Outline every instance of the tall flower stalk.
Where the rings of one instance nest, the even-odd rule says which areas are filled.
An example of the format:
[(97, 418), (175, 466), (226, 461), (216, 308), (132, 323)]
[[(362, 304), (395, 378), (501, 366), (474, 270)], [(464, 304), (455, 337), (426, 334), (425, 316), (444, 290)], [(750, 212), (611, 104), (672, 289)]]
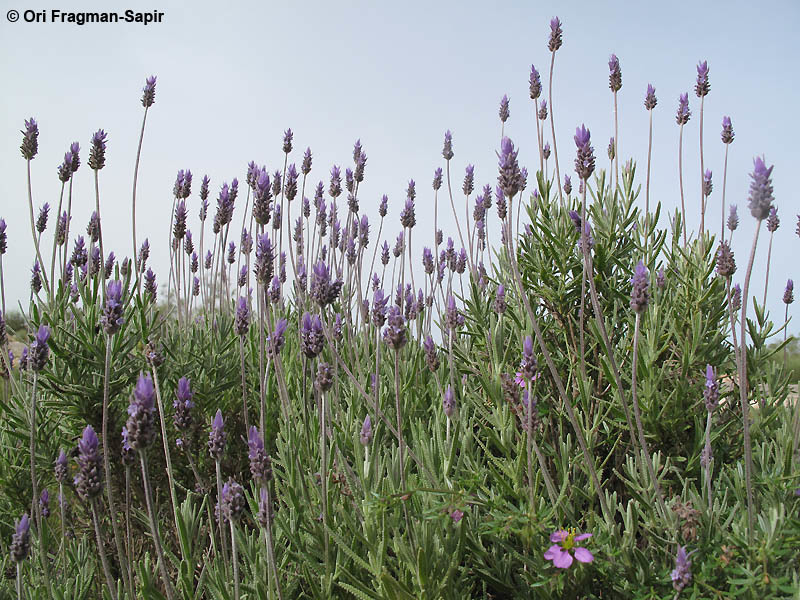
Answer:
[(762, 305), (762, 308), (765, 308), (766, 304), (768, 290), (772, 247), (774, 234), (780, 225), (780, 221), (775, 207), (773, 206), (770, 210), (767, 220), (767, 230), (770, 234), (767, 259), (764, 290)]
[(677, 111), (676, 120), (680, 128), (679, 139), (679, 182), (681, 198), (681, 220), (683, 235), (683, 240), (684, 248), (687, 244), (686, 215), (683, 182), (683, 175), (682, 160), (683, 154), (682, 150), (683, 146), (683, 135), (684, 125), (689, 121), (691, 114), (688, 103), (688, 93), (680, 94), (679, 101), (679, 106)]
[[(39, 136), (38, 123), (32, 118), (25, 121), (25, 129), (23, 132), (23, 141), (20, 148), (22, 155), (26, 159), (27, 173), (27, 184), (29, 211), (31, 230), (34, 245), (38, 262), (41, 266), (44, 264), (40, 250), (39, 239), (36, 232), (36, 225), (33, 206), (31, 176), (31, 162), (38, 153), (38, 134)], [(52, 300), (50, 285), (45, 272), (42, 276), (44, 287), (48, 295), (48, 299)]]
[(108, 289), (104, 288), (106, 296), (106, 301), (101, 319), (101, 323), (106, 336), (106, 348), (104, 366), (102, 419), (103, 460), (106, 483), (106, 492), (109, 508), (109, 515), (111, 523), (116, 547), (122, 571), (123, 579), (130, 595), (133, 588), (128, 559), (124, 551), (117, 521), (117, 515), (111, 476), (108, 424), (109, 412), (109, 392), (112, 345), (113, 336), (119, 331), (124, 322), (122, 298), (122, 281), (113, 281), (108, 284)]
[(648, 256), (647, 248), (649, 247), (650, 237), (649, 233), (650, 205), (650, 185), (652, 144), (653, 132), (653, 110), (657, 104), (657, 99), (655, 93), (655, 88), (650, 84), (648, 84), (647, 91), (644, 102), (644, 106), (648, 112), (649, 125), (648, 146), (646, 184), (645, 232), (645, 256)]
[(133, 398), (128, 410), (128, 418), (123, 432), (131, 448), (138, 452), (140, 461), (150, 528), (158, 559), (161, 576), (168, 600), (173, 600), (174, 592), (169, 574), (163, 549), (153, 504), (151, 484), (149, 478), (146, 450), (152, 442), (155, 435), (154, 419), (155, 405), (155, 388), (152, 379), (148, 376), (140, 375), (133, 393)]
[(622, 86), (621, 70), (618, 58), (615, 54), (612, 54), (608, 62), (609, 68), (609, 86), (613, 94), (614, 106), (615, 159), (614, 163), (615, 169), (615, 191), (619, 186), (619, 152), (618, 145), (619, 141), (618, 124), (618, 93)]
[(707, 196), (704, 192), (705, 188), (704, 182), (705, 180), (704, 153), (703, 136), (704, 129), (703, 125), (704, 117), (704, 102), (705, 96), (710, 92), (710, 85), (708, 77), (709, 70), (706, 60), (697, 65), (697, 81), (695, 87), (695, 92), (701, 101), (700, 112), (699, 134), (700, 156), (701, 186), (701, 214), (700, 235), (705, 235), (705, 214), (706, 204), (705, 200)]
[(723, 173), (722, 203), (721, 212), (722, 225), (721, 226), (721, 238), (723, 242), (725, 239), (725, 212), (727, 171), (728, 155), (730, 145), (734, 138), (734, 133), (730, 117), (726, 116), (723, 117), (721, 139), (725, 147), (725, 153)]
[(150, 107), (154, 104), (155, 94), (156, 76), (151, 76), (146, 79), (146, 84), (144, 88), (141, 101), (144, 111), (135, 162), (133, 182), (132, 199), (132, 228), (134, 267), (137, 280), (139, 279), (139, 265), (136, 259), (138, 249), (136, 235), (136, 198), (138, 175), (143, 139), (148, 111)]
[(551, 53), (551, 59), (549, 77), (549, 92), (550, 113), (551, 131), (555, 161), (556, 173), (556, 178), (558, 183), (559, 195), (559, 201), (563, 207), (563, 196), (559, 164), (554, 121), (552, 93), (553, 87), (553, 77), (555, 54), (557, 50), (561, 47), (563, 42), (562, 37), (563, 32), (560, 21), (558, 17), (554, 17), (550, 23), (551, 31), (548, 42), (548, 48)]
[(754, 161), (754, 170), (751, 176), (749, 206), (751, 213), (757, 222), (743, 288), (740, 324), (741, 351), (739, 361), (739, 385), (743, 424), (745, 463), (745, 476), (747, 499), (748, 525), (748, 541), (752, 544), (754, 533), (755, 521), (752, 478), (753, 464), (750, 433), (747, 364), (746, 320), (748, 296), (751, 277), (760, 229), (762, 221), (767, 218), (773, 206), (774, 198), (771, 177), (774, 166), (767, 167), (762, 157), (756, 157)]

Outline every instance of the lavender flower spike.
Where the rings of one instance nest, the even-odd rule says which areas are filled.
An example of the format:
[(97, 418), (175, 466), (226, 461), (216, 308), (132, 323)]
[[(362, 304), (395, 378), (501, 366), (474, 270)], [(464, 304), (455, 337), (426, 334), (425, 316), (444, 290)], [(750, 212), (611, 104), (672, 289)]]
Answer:
[(647, 89), (646, 96), (644, 101), (644, 105), (647, 110), (651, 110), (655, 108), (657, 104), (657, 99), (655, 93), (655, 88), (650, 84), (648, 84)]
[(763, 157), (756, 157), (754, 161), (754, 170), (751, 176), (752, 181), (750, 187), (749, 207), (752, 215), (758, 220), (762, 220), (768, 217), (774, 199), (771, 177), (774, 166), (767, 167), (764, 161)]
[(732, 232), (738, 228), (739, 220), (737, 209), (737, 205), (730, 205), (729, 211), (729, 215), (727, 221), (727, 225), (728, 229)]
[(709, 363), (706, 369), (706, 380), (703, 392), (704, 402), (708, 412), (711, 413), (716, 409), (719, 403), (719, 386), (717, 382), (716, 371)]
[(734, 132), (732, 126), (731, 120), (729, 116), (724, 116), (722, 122), (722, 128), (721, 139), (724, 144), (730, 144), (734, 139)]
[(99, 129), (93, 136), (91, 142), (90, 155), (87, 163), (91, 169), (97, 171), (101, 169), (105, 166), (105, 157), (107, 138), (106, 132), (102, 129)]
[(562, 45), (562, 36), (563, 32), (562, 28), (562, 24), (558, 17), (553, 17), (550, 22), (550, 26), (551, 30), (548, 42), (548, 49), (552, 52), (557, 51)]
[(95, 499), (100, 493), (102, 488), (101, 473), (101, 458), (98, 451), (99, 441), (93, 428), (88, 424), (83, 433), (82, 437), (78, 444), (78, 474), (75, 479), (75, 488), (79, 496), (86, 501)]
[(621, 71), (618, 57), (612, 53), (608, 62), (609, 68), (609, 86), (612, 92), (618, 92), (622, 86), (622, 82)]
[(250, 466), (251, 473), (254, 479), (259, 482), (267, 482), (271, 476), (271, 462), (265, 451), (263, 440), (255, 426), (251, 426), (248, 432), (248, 442)]
[(370, 416), (366, 415), (361, 429), (360, 436), (360, 443), (366, 447), (371, 441), (373, 437), (373, 433)]
[(101, 317), (101, 321), (104, 330), (107, 335), (113, 335), (118, 332), (121, 326), (124, 322), (122, 299), (122, 281), (115, 280), (110, 282), (107, 287), (106, 304)]
[(153, 441), (155, 432), (154, 423), (154, 408), (155, 390), (153, 381), (149, 375), (140, 375), (133, 393), (133, 398), (128, 408), (128, 418), (126, 424), (127, 440), (133, 450), (144, 450)]
[(594, 151), (590, 142), (590, 131), (583, 125), (577, 129), (574, 138), (577, 148), (577, 155), (575, 161), (575, 169), (580, 179), (587, 181), (595, 169), (595, 162)]
[(32, 160), (38, 152), (38, 137), (39, 133), (38, 126), (34, 118), (32, 116), (29, 120), (25, 120), (25, 130), (21, 132), (23, 135), (23, 141), (20, 147), (21, 153), (26, 160)]
[(500, 103), (499, 116), (502, 123), (505, 123), (508, 119), (510, 115), (509, 110), (509, 100), (507, 95), (504, 95)]
[(27, 512), (20, 519), (16, 525), (9, 551), (13, 562), (18, 563), (26, 559), (28, 556), (30, 548), (30, 522)]
[(710, 85), (708, 77), (709, 70), (707, 60), (697, 64), (697, 80), (695, 88), (695, 91), (698, 97), (704, 97), (710, 92)]
[(154, 104), (155, 96), (156, 76), (151, 76), (146, 79), (146, 84), (144, 88), (141, 101), (143, 107), (148, 108)]
[(691, 114), (689, 107), (688, 100), (688, 92), (679, 95), (679, 106), (677, 111), (676, 120), (677, 124), (681, 125), (685, 125), (689, 121)]
[(787, 305), (791, 304), (794, 300), (793, 291), (793, 280), (788, 278), (783, 298), (783, 302)]
[(680, 546), (678, 550), (675, 561), (675, 568), (671, 573), (671, 577), (674, 589), (679, 592), (683, 590), (690, 583), (692, 578), (691, 569), (692, 564), (684, 546)]
[(451, 386), (448, 385), (443, 398), (443, 409), (448, 419), (452, 419), (455, 413), (456, 404), (455, 401), (455, 397)]
[(210, 455), (217, 461), (221, 460), (225, 445), (226, 437), (224, 429), (224, 424), (222, 414), (220, 409), (218, 409), (213, 420), (209, 438), (208, 446)]
[(41, 325), (35, 337), (34, 341), (30, 344), (29, 355), (29, 365), (32, 370), (39, 371), (43, 369), (47, 362), (49, 355), (49, 349), (48, 342), (50, 335), (50, 328), (45, 325)]
[(642, 260), (640, 260), (635, 269), (633, 277), (631, 280), (632, 288), (630, 305), (632, 310), (637, 313), (641, 313), (646, 309), (649, 302), (649, 273)]

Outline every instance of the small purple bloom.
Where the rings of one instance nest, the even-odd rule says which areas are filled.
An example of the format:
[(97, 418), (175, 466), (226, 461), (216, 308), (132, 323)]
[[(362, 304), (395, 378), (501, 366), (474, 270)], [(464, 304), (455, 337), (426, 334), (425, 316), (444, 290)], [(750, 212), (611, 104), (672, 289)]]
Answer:
[(620, 90), (622, 86), (621, 70), (618, 58), (615, 54), (612, 54), (608, 62), (609, 68), (609, 86), (613, 93)]
[(695, 88), (695, 91), (698, 97), (704, 97), (710, 92), (710, 85), (708, 76), (709, 70), (707, 61), (704, 61), (697, 64), (697, 80)]
[(641, 259), (635, 268), (633, 277), (631, 280), (632, 286), (630, 306), (633, 311), (637, 313), (641, 313), (646, 309), (649, 302), (649, 273)]
[(771, 178), (772, 171), (774, 166), (767, 167), (762, 156), (754, 158), (754, 172), (750, 175), (752, 180), (750, 186), (749, 207), (752, 215), (759, 221), (767, 218), (774, 202), (773, 188)]
[(579, 534), (573, 529), (569, 530), (559, 530), (550, 535), (550, 540), (553, 544), (544, 554), (544, 559), (552, 561), (555, 567), (564, 569), (570, 567), (573, 562), (573, 557), (579, 561), (585, 563), (590, 563), (595, 559), (590, 551), (583, 547), (576, 547), (575, 542), (583, 541), (591, 537), (592, 533), (583, 533)]
[(453, 158), (454, 154), (452, 147), (452, 134), (450, 130), (447, 130), (444, 135), (444, 142), (442, 154), (445, 160), (449, 160)]
[(155, 96), (156, 76), (151, 76), (146, 78), (146, 84), (143, 90), (141, 101), (143, 107), (148, 108), (154, 104)]

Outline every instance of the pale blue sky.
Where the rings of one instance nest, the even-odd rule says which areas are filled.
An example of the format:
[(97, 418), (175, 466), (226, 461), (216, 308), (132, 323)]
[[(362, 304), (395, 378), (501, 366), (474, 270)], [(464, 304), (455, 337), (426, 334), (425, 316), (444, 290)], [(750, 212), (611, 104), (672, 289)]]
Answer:
[[(609, 53), (618, 54), (624, 78), (620, 98), (620, 149), (623, 157), (635, 156), (644, 182), (647, 115), (642, 103), (648, 81), (655, 85), (659, 103), (654, 113), (652, 201), (662, 201), (666, 215), (679, 206), (675, 112), (679, 93), (689, 91), (693, 116), (685, 131), (684, 165), (690, 226), (699, 223), (699, 102), (692, 90), (698, 60), (709, 61), (711, 90), (705, 104), (706, 167), (713, 169), (715, 189), (709, 204), (709, 220), (717, 229), (721, 197), (723, 145), (719, 141), (721, 117), (731, 115), (736, 134), (729, 160), (728, 201), (739, 205), (742, 224), (734, 237), (740, 280), (754, 225), (745, 204), (753, 156), (763, 153), (774, 168), (774, 187), (782, 224), (775, 236), (769, 306), (783, 314), (780, 298), (787, 276), (800, 280), (796, 259), (800, 241), (794, 233), (797, 212), (791, 174), (800, 162), (800, 148), (793, 134), (797, 103), (800, 11), (796, 2), (722, 2), (685, 4), (572, 2), (562, 5), (527, 2), (378, 3), (374, 2), (234, 3), (127, 2), (119, 7), (165, 12), (162, 24), (87, 25), (8, 23), (7, 10), (24, 10), (21, 0), (3, 0), (0, 16), (1, 76), (5, 91), (0, 100), (0, 215), (8, 221), (9, 247), (4, 263), (7, 297), (14, 302), (27, 299), (33, 255), (27, 211), (24, 161), (18, 151), (24, 119), (34, 115), (40, 125), (39, 154), (33, 162), (34, 204), (59, 202), (56, 169), (71, 141), (81, 142), (83, 166), (76, 177), (72, 232), (83, 231), (94, 203), (91, 171), (85, 167), (89, 138), (101, 126), (109, 133), (107, 164), (100, 178), (106, 247), (121, 255), (130, 253), (130, 200), (134, 158), (143, 108), (139, 102), (146, 75), (158, 75), (156, 102), (149, 114), (139, 180), (139, 238), (150, 237), (159, 281), (166, 281), (165, 238), (176, 170), (189, 167), (195, 175), (190, 227), (197, 229), (197, 188), (204, 172), (211, 176), (213, 200), (222, 182), (244, 177), (250, 159), (274, 169), (282, 166), (282, 131), (290, 126), (296, 134), (293, 158), (299, 164), (306, 145), (315, 153), (312, 181), (327, 179), (331, 164), (351, 165), (353, 142), (359, 137), (369, 158), (360, 196), (362, 208), (377, 226), (377, 202), (384, 192), (391, 198), (389, 221), (383, 235), (393, 240), (408, 178), (418, 181), (417, 219), (427, 230), (432, 208), (431, 178), (441, 159), (442, 132), (453, 130), (455, 155), (452, 165), (458, 188), (467, 163), (476, 165), (476, 184), (495, 183), (499, 134), (498, 103), (504, 92), (511, 98), (511, 116), (505, 131), (520, 148), (520, 160), (533, 171), (536, 157), (536, 136), (527, 79), (532, 62), (547, 77), (549, 19), (557, 14), (564, 23), (564, 46), (557, 53), (554, 86), (555, 120), (563, 171), (573, 163), (575, 126), (586, 123), (604, 168), (606, 147), (613, 130), (612, 97), (607, 84)], [(74, 2), (61, 10), (112, 10), (113, 2)], [(439, 216), (446, 235), (455, 231), (447, 210)], [(756, 273), (753, 286), (760, 299), (764, 274)], [(763, 236), (757, 264), (763, 265), (767, 246)]]

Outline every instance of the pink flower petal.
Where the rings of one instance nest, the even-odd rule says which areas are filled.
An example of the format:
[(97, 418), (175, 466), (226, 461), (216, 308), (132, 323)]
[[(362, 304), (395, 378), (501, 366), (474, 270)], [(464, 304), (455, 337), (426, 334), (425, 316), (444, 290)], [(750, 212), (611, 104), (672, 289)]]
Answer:
[(581, 562), (588, 563), (593, 562), (594, 558), (590, 551), (585, 548), (581, 547), (577, 547), (574, 551), (575, 558)]
[(553, 560), (553, 564), (558, 568), (567, 568), (573, 563), (573, 559), (569, 552), (561, 550), (561, 551)]
[(552, 533), (550, 537), (550, 541), (554, 543), (558, 543), (563, 541), (567, 538), (569, 534), (566, 530), (558, 530)]
[(590, 538), (594, 534), (588, 533), (585, 533), (575, 536), (574, 540), (577, 541), (581, 541)]
[(559, 554), (563, 551), (560, 546), (556, 545), (552, 545), (544, 554), (544, 558), (547, 560), (553, 560)]

